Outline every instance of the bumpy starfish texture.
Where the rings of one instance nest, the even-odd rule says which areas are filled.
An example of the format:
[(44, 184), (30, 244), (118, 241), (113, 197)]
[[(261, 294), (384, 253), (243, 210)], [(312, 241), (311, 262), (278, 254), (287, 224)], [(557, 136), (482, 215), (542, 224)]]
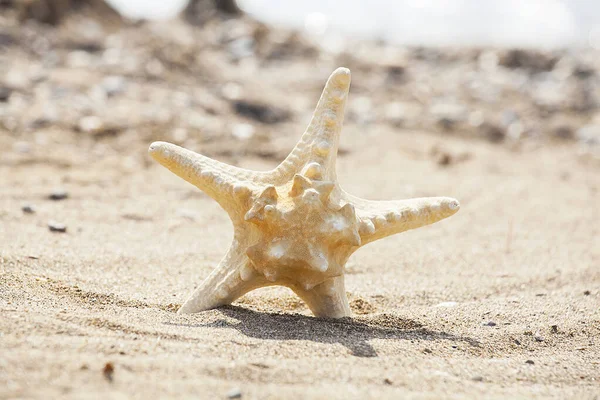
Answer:
[(170, 170), (208, 194), (229, 214), (234, 226), (234, 238), (231, 247), (220, 263), (177, 312), (182, 313), (193, 313), (228, 304), (253, 289), (271, 285), (282, 285), (291, 288), (308, 306), (317, 317), (348, 317), (350, 310), (344, 286), (344, 265), (352, 253), (362, 246), (387, 236), (433, 223), (450, 216), (459, 210), (459, 202), (447, 197), (424, 198), (396, 201), (369, 201), (347, 194), (337, 183), (335, 165), (345, 106), (350, 86), (350, 70), (339, 67), (329, 78), (307, 129), (294, 149), (280, 165), (268, 172), (250, 171), (225, 164), (169, 143), (157, 142), (151, 144), (149, 151), (153, 158)]

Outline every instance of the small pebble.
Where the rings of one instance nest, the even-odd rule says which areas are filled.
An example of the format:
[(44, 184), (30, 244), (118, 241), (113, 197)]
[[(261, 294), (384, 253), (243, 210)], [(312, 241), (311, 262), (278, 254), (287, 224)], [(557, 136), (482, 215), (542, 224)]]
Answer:
[(113, 380), (114, 370), (114, 366), (111, 362), (107, 362), (104, 367), (102, 371), (105, 378), (110, 382), (114, 381)]
[(267, 124), (275, 124), (287, 121), (291, 118), (291, 113), (288, 111), (278, 107), (258, 102), (240, 99), (240, 100), (233, 101), (233, 108), (235, 113), (243, 117), (255, 120)]
[(12, 89), (3, 86), (1, 87), (0, 88), (0, 102), (6, 102), (9, 100), (12, 90)]
[(452, 156), (448, 153), (440, 153), (438, 156), (437, 160), (437, 164), (441, 166), (446, 166), (451, 164), (452, 162)]
[(465, 106), (451, 102), (437, 102), (430, 107), (430, 113), (434, 118), (438, 124), (440, 124), (445, 127), (450, 127), (466, 119), (467, 108)]
[(388, 385), (392, 385), (393, 382), (388, 378), (385, 378), (384, 380), (384, 384)]
[(62, 189), (56, 189), (47, 197), (51, 200), (56, 200), (54, 201), (63, 200), (67, 198), (68, 198), (68, 193), (66, 190)]
[(535, 340), (538, 342), (543, 342), (544, 340), (544, 338), (540, 336), (535, 336)]
[(592, 124), (593, 125), (588, 125), (584, 126), (577, 130), (576, 135), (579, 141), (583, 144), (592, 145), (596, 145), (600, 144), (600, 124), (596, 125)]
[(232, 388), (227, 394), (227, 398), (230, 399), (238, 399), (242, 397), (242, 393), (240, 389), (238, 388)]
[(499, 126), (491, 123), (485, 122), (479, 128), (480, 134), (489, 141), (494, 143), (498, 143), (504, 140), (505, 136), (505, 131)]
[(535, 364), (533, 360), (526, 360), (525, 363), (528, 364), (532, 365)]
[(582, 293), (587, 296), (591, 294), (592, 293), (588, 290), (586, 290)]
[(104, 128), (104, 123), (102, 119), (96, 116), (83, 116), (78, 122), (77, 127), (79, 131), (86, 133), (95, 134), (101, 132)]
[(562, 124), (558, 124), (554, 126), (553, 125), (551, 132), (554, 136), (560, 139), (565, 140), (569, 140), (574, 138), (575, 134), (573, 128), (568, 125)]
[(51, 232), (65, 233), (67, 230), (67, 229), (66, 225), (51, 221), (51, 222), (48, 223), (48, 227)]
[(558, 333), (558, 326), (556, 325), (552, 325), (551, 328), (551, 332), (554, 333)]
[(114, 96), (123, 92), (126, 86), (126, 80), (121, 76), (108, 76), (103, 79), (101, 84), (108, 97)]
[(255, 128), (250, 124), (245, 123), (241, 123), (239, 124), (235, 124), (232, 129), (232, 135), (236, 138), (241, 140), (245, 140), (249, 139), (253, 136), (255, 132)]
[(482, 376), (476, 376), (472, 378), (473, 381), (478, 382), (482, 382), (484, 380)]
[(492, 327), (498, 325), (495, 322), (491, 321), (481, 324), (484, 326), (488, 326)]
[(23, 213), (30, 214), (36, 213), (35, 212), (35, 208), (31, 205), (23, 205), (21, 209)]
[(234, 40), (229, 44), (228, 49), (230, 53), (235, 60), (238, 60), (246, 57), (250, 57), (254, 55), (254, 48), (255, 44), (253, 39), (249, 37), (241, 37), (241, 38)]
[(473, 127), (478, 127), (482, 125), (485, 121), (485, 117), (483, 113), (480, 111), (474, 111), (469, 114), (468, 119), (469, 124)]

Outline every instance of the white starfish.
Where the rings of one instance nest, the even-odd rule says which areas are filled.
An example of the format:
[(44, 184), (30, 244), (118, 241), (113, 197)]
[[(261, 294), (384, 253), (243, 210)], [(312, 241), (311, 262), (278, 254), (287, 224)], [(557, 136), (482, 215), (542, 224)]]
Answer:
[(368, 243), (390, 235), (436, 222), (457, 212), (460, 204), (455, 200), (447, 197), (424, 198), (396, 201), (371, 201), (358, 198), (346, 193), (337, 183), (335, 166), (339, 139), (350, 82), (350, 70), (339, 67), (328, 79), (309, 126), (294, 149), (280, 165), (268, 172), (257, 172), (228, 165), (169, 143), (155, 141), (148, 150), (154, 159), (216, 200), (229, 215), (234, 225), (234, 238), (231, 247), (220, 263), (177, 312), (182, 313), (194, 313), (230, 303), (251, 290), (268, 285), (282, 285), (290, 288), (305, 301), (314, 314), (321, 317), (342, 317), (350, 314), (344, 283), (344, 265), (352, 253)]

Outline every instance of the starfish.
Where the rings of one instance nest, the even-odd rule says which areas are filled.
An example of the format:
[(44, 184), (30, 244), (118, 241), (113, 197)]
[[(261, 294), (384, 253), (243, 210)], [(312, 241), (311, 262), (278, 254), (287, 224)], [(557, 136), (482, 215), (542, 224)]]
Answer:
[(336, 160), (339, 140), (350, 83), (350, 71), (346, 68), (338, 68), (330, 76), (308, 127), (293, 150), (281, 164), (271, 171), (251, 171), (226, 164), (169, 143), (157, 142), (151, 144), (149, 152), (155, 160), (211, 197), (228, 213), (234, 228), (233, 243), (219, 264), (179, 309), (177, 313), (194, 313), (229, 304), (251, 290), (269, 285), (282, 285), (290, 288), (305, 302), (315, 316), (337, 318), (351, 315), (344, 282), (344, 266), (351, 254), (364, 245), (387, 236), (433, 223), (452, 215), (459, 210), (459, 201), (446, 197), (420, 198), (396, 201), (370, 201), (350, 195), (341, 188), (336, 178)]

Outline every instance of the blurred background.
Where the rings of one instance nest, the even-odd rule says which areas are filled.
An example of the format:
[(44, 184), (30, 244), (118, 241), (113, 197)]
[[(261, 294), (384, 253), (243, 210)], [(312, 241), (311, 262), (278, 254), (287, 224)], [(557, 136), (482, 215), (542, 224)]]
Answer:
[(8, 158), (33, 157), (46, 143), (69, 145), (67, 138), (103, 157), (102, 142), (118, 152), (127, 149), (130, 165), (144, 164), (145, 154), (130, 151), (133, 144), (144, 145), (154, 139), (169, 140), (217, 156), (240, 157), (248, 154), (281, 159), (291, 143), (285, 133), (307, 123), (326, 76), (337, 66), (351, 67), (355, 80), (346, 120), (368, 134), (373, 127), (418, 130), (471, 137), (514, 146), (530, 141), (577, 141), (578, 151), (596, 156), (600, 132), (599, 101), (600, 4), (591, 0), (481, 1), (470, 0), (384, 1), (338, 1), (270, 2), (259, 0), (129, 1), (119, 0), (1, 0), (0, 29), (0, 128), (4, 144), (17, 151)]
[[(335, 36), (348, 35), (356, 37), (386, 40), (396, 44), (421, 45), (466, 45), (535, 46), (552, 47), (588, 44), (596, 49), (600, 47), (600, 6), (597, 2), (588, 0), (532, 0), (525, 2), (517, 0), (407, 0), (399, 1), (377, 0), (367, 2), (356, 0), (322, 0), (272, 2), (265, 0), (238, 0), (239, 7), (263, 22), (300, 29), (304, 28), (307, 34)], [(174, 16), (186, 6), (187, 0), (179, 0), (170, 2), (134, 0), (108, 0), (114, 7), (131, 18), (166, 18)]]
[[(129, 1), (113, 0), (2, 0), (0, 23), (0, 131), (4, 148), (14, 150), (3, 156), (16, 164), (45, 152), (47, 144), (90, 150), (89, 159), (106, 156), (107, 149), (125, 154), (131, 168), (146, 164), (145, 145), (153, 139), (167, 140), (233, 161), (247, 155), (281, 160), (298, 134), (298, 126), (307, 123), (324, 81), (336, 66), (346, 66), (352, 69), (355, 81), (346, 121), (366, 135), (383, 127), (391, 132), (413, 130), (485, 140), (515, 148), (529, 143), (576, 142), (578, 151), (596, 160), (600, 131), (600, 77), (600, 4), (591, 0), (484, 1), (466, 0), (346, 1), (269, 2), (260, 0)], [(450, 162), (447, 155), (441, 155), (440, 163)]]

